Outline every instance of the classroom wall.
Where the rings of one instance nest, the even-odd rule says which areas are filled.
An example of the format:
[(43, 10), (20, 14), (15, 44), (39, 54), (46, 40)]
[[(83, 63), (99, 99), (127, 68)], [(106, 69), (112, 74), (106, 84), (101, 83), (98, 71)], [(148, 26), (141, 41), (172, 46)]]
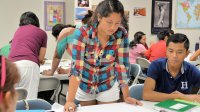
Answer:
[[(31, 11), (35, 13), (38, 17), (40, 22), (40, 28), (44, 30), (44, 1), (46, 0), (19, 0), (15, 1), (11, 0), (0, 0), (0, 26), (1, 24), (0, 31), (0, 48), (5, 45), (12, 39), (15, 32), (18, 27), (19, 21), (21, 14), (27, 11)], [(75, 23), (74, 22), (74, 10), (73, 12), (74, 6), (70, 4), (74, 4), (74, 0), (49, 0), (52, 1), (62, 1), (66, 2), (66, 23), (71, 24)], [(55, 45), (56, 47), (56, 42), (55, 38), (51, 35), (51, 31), (46, 31), (48, 36), (48, 42), (47, 49), (46, 58), (51, 59), (52, 59), (54, 53)], [(64, 56), (65, 58), (65, 55)]]
[[(151, 32), (151, 20), (152, 0), (119, 0), (123, 3), (124, 7), (125, 10), (129, 10), (129, 25), (130, 27), (129, 32), (130, 42), (134, 37), (135, 32), (139, 31), (143, 31), (146, 34), (147, 38), (147, 43), (149, 44), (150, 41), (157, 41), (157, 39), (156, 35), (152, 35)], [(200, 33), (200, 29), (179, 29), (175, 28), (176, 11), (177, 1), (177, 0), (172, 0), (172, 30), (174, 30), (176, 34), (177, 33), (183, 33), (187, 35), (189, 39), (191, 44), (190, 45), (190, 50), (194, 50), (196, 41), (197, 42), (199, 42)], [(134, 7), (146, 7), (146, 12), (147, 16), (145, 17), (134, 17), (133, 15), (133, 11)], [(97, 4), (103, 0), (92, 0), (92, 4), (96, 5)]]
[[(40, 19), (41, 29), (44, 29), (44, 0), (19, 0), (15, 1), (11, 0), (0, 0), (0, 26), (1, 24), (0, 31), (0, 47), (1, 47), (7, 44), (12, 38), (14, 34), (14, 33), (18, 27), (20, 15), (24, 12), (27, 11), (31, 11), (35, 12), (39, 19)], [(147, 38), (148, 44), (150, 41), (154, 41), (156, 40), (156, 36), (155, 35), (151, 35), (151, 10), (152, 0), (119, 0), (123, 3), (125, 10), (130, 10), (130, 14), (129, 25), (130, 25), (129, 36), (131, 41), (133, 38), (134, 33), (138, 31), (142, 31), (147, 34)], [(172, 28), (175, 32), (182, 33), (186, 34), (189, 38), (191, 43), (190, 49), (194, 51), (194, 46), (195, 42), (199, 41), (198, 38), (200, 35), (200, 29), (176, 29), (175, 26), (175, 17), (176, 10), (177, 0), (171, 0), (173, 1), (172, 20)], [(74, 8), (75, 0), (49, 0), (52, 1), (65, 1), (66, 3), (66, 23), (69, 24), (73, 24), (74, 22)], [(46, 56), (48, 59), (52, 59), (56, 43), (55, 39), (52, 36), (50, 31), (47, 32), (48, 36), (48, 43)], [(134, 7), (146, 7), (147, 15), (146, 17), (141, 18), (137, 18), (133, 16), (133, 11)], [(103, 0), (91, 0), (91, 4), (98, 4), (98, 3)]]

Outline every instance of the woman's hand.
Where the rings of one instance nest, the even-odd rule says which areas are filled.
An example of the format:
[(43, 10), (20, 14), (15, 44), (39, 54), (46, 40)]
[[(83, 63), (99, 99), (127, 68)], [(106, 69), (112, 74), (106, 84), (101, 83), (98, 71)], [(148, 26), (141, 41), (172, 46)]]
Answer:
[(58, 74), (69, 74), (71, 70), (71, 68), (65, 69), (64, 69), (60, 67), (57, 69)]
[(65, 106), (64, 107), (64, 112), (75, 112), (76, 108), (76, 104), (73, 102), (66, 102)]
[(44, 70), (42, 73), (42, 75), (49, 76), (53, 76), (53, 73), (51, 69), (47, 70)]
[(142, 106), (143, 104), (139, 101), (135, 99), (130, 97), (127, 97), (124, 99), (126, 103), (137, 105), (138, 105)]

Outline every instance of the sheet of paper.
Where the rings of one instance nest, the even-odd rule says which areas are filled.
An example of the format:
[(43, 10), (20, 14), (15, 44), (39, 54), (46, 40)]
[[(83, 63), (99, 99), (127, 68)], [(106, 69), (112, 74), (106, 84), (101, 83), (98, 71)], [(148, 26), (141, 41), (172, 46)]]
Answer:
[(176, 110), (177, 110), (181, 109), (187, 106), (187, 105), (182, 104), (178, 103), (174, 105), (173, 105), (170, 107), (168, 107)]
[(191, 112), (200, 112), (200, 107), (196, 107), (192, 109)]
[(77, 110), (77, 112), (153, 112), (153, 110), (150, 110), (142, 106), (137, 106), (125, 103), (113, 103), (111, 104), (105, 104), (99, 105), (89, 106), (79, 107)]
[(52, 106), (52, 110), (56, 112), (64, 112), (64, 106), (57, 103), (54, 103)]

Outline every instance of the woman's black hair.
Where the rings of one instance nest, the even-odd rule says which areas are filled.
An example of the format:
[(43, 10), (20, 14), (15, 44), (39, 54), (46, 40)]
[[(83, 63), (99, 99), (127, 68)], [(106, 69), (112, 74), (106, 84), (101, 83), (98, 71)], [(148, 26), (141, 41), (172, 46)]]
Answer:
[(88, 14), (86, 14), (82, 20), (82, 22), (83, 24), (87, 24), (91, 17), (92, 17), (93, 12), (94, 11), (88, 10)]
[(20, 22), (19, 26), (29, 25), (29, 24), (33, 25), (37, 27), (40, 27), (39, 20), (37, 16), (32, 12), (28, 11), (28, 12), (23, 13), (20, 18)]
[(141, 37), (145, 35), (143, 32), (139, 31), (140, 32), (136, 32), (134, 36), (134, 39), (130, 42), (129, 47), (132, 48), (138, 44), (141, 44), (140, 40), (143, 38)]
[(110, 16), (111, 13), (116, 13), (121, 14), (121, 17), (125, 16), (124, 15), (124, 8), (122, 4), (119, 0), (105, 0), (101, 2), (100, 2), (97, 7), (89, 22), (88, 21), (88, 26), (92, 26), (94, 24), (98, 22), (98, 18), (106, 17)]
[(123, 15), (121, 23), (127, 31), (129, 31), (129, 27), (127, 18), (124, 16)]
[(164, 40), (166, 36), (169, 37), (170, 37), (170, 34), (168, 30), (165, 30), (158, 32), (157, 36), (158, 40)]
[(57, 40), (57, 38), (62, 30), (62, 29), (70, 27), (75, 28), (75, 26), (69, 24), (67, 25), (61, 24), (57, 24), (53, 26), (52, 29), (52, 34)]

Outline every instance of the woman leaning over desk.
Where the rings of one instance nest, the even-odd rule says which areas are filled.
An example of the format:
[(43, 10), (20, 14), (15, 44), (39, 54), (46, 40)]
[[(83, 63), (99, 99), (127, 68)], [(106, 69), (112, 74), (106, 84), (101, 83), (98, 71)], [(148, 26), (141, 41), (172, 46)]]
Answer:
[(72, 54), (72, 67), (70, 80), (69, 85), (67, 101), (65, 105), (65, 111), (75, 110), (76, 106), (73, 102), (75, 98), (80, 101), (81, 106), (100, 104), (111, 103), (119, 101), (119, 92), (121, 88), (125, 102), (133, 104), (143, 105), (138, 101), (130, 97), (127, 83), (127, 79), (129, 63), (128, 54), (129, 56), (129, 44), (127, 31), (121, 26), (121, 21), (124, 14), (124, 10), (123, 6), (121, 2), (117, 0), (105, 0), (100, 2), (95, 11), (91, 19), (88, 24), (75, 31), (76, 37), (73, 44), (74, 44)]

